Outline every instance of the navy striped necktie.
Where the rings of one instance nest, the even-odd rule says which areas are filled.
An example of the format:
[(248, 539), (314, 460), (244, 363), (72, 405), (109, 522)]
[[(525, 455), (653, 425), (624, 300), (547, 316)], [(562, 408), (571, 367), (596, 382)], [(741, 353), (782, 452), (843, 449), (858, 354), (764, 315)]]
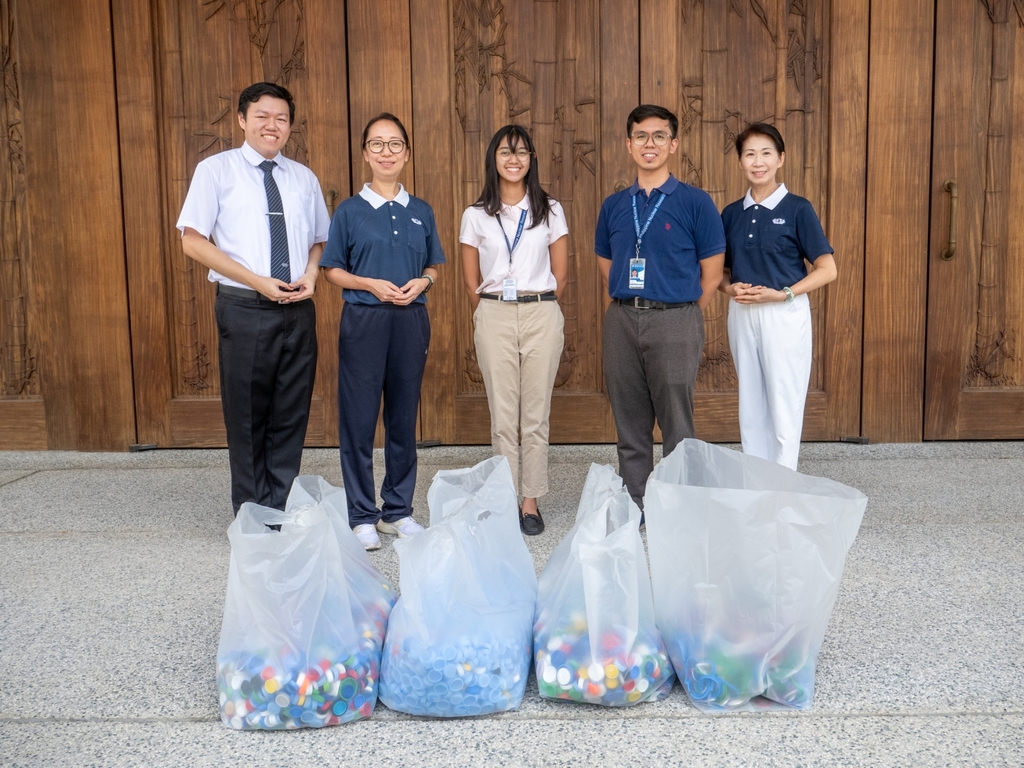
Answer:
[(264, 172), (264, 183), (268, 205), (268, 213), (271, 242), (271, 277), (291, 284), (291, 274), (287, 234), (281, 197), (278, 187), (272, 173), (273, 169), (277, 164), (273, 161), (267, 160), (260, 163), (259, 168)]

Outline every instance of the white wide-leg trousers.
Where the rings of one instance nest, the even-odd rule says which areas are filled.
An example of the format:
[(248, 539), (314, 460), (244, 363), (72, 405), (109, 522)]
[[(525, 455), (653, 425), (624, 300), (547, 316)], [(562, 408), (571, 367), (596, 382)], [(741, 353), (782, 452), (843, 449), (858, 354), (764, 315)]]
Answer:
[(804, 410), (812, 362), (812, 328), (809, 301), (805, 293), (791, 302), (746, 305), (730, 300), (728, 326), (730, 345), (739, 385), (739, 419), (743, 453), (771, 460), (795, 470), (798, 462)]

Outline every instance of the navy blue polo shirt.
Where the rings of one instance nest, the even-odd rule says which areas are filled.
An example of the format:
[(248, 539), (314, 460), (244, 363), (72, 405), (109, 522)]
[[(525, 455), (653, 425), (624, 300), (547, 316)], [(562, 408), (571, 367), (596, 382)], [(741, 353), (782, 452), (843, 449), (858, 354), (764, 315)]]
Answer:
[(834, 253), (809, 200), (786, 191), (785, 184), (760, 204), (755, 204), (749, 195), (728, 205), (721, 213), (727, 240), (725, 266), (731, 270), (731, 281), (766, 287), (777, 290), (794, 285), (808, 275), (804, 259), (813, 263), (820, 255)]
[[(339, 204), (332, 219), (327, 242), (320, 263), (323, 268), (337, 267), (359, 277), (388, 280), (399, 287), (422, 275), (424, 268), (445, 262), (432, 210), (426, 202), (408, 194), (403, 187), (394, 200), (387, 200), (365, 186), (362, 191)], [(379, 305), (380, 301), (371, 292), (345, 289), (342, 298), (352, 304)], [(413, 303), (425, 303), (427, 297), (421, 293)]]
[[(605, 199), (600, 212), (595, 233), (595, 254), (612, 261), (609, 277), (609, 294), (612, 298), (629, 300), (636, 297), (668, 303), (696, 302), (702, 295), (699, 262), (726, 250), (721, 218), (710, 196), (702, 190), (680, 182), (671, 174), (667, 181), (653, 190), (650, 199), (637, 183)], [(665, 198), (642, 239), (640, 257), (646, 260), (644, 288), (636, 291), (629, 288), (629, 262), (637, 253), (632, 201), (635, 196), (641, 229), (661, 196)]]

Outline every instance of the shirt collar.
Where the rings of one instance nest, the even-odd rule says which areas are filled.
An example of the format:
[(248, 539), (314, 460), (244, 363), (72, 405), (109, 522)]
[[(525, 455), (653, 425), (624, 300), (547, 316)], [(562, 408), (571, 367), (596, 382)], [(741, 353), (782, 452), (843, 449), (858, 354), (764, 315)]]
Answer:
[(510, 212), (518, 210), (529, 210), (530, 206), (529, 198), (529, 194), (526, 194), (520, 201), (512, 205), (501, 204), (501, 208)]
[[(665, 195), (669, 195), (679, 186), (680, 182), (670, 173), (669, 178), (661, 185), (652, 190), (652, 195), (654, 191), (660, 191)], [(629, 189), (630, 195), (635, 196), (641, 189), (637, 180)]]
[(788, 192), (785, 184), (780, 184), (779, 188), (774, 191), (770, 196), (760, 203), (755, 203), (752, 197), (749, 188), (743, 200), (743, 209), (745, 210), (754, 205), (759, 205), (772, 211), (778, 205)]
[[(391, 202), (371, 189), (370, 183), (364, 183), (363, 187), (358, 194), (362, 198), (368, 202), (375, 210), (380, 208), (386, 203)], [(409, 204), (410, 196), (400, 183), (398, 195), (393, 200), (406, 208)]]
[[(253, 166), (258, 168), (261, 163), (268, 159), (263, 156), (246, 142), (243, 142), (241, 149), (243, 157)], [(280, 165), (281, 153), (279, 152), (272, 160)]]

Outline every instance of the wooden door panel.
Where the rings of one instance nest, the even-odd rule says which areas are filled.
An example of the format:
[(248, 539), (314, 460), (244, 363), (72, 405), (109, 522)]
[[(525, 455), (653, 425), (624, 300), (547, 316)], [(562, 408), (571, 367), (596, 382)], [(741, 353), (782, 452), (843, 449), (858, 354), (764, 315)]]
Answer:
[[(495, 3), (484, 0), (453, 0), (450, 9), (448, 121), (433, 113), (431, 128), (421, 132), (419, 116), (415, 133), (427, 137), (430, 146), (452, 158), (446, 191), (440, 178), (432, 182), (429, 191), (442, 203), (434, 211), (448, 218), (441, 226), (449, 262), (432, 303), (433, 343), (423, 394), (424, 437), (459, 443), (490, 443), (487, 402), (473, 344), (471, 312), (462, 288), (457, 233), (463, 210), (477, 199), (483, 185), (484, 152), (494, 131), (512, 121), (528, 127), (535, 141), (541, 185), (563, 205), (570, 230), (570, 270), (562, 305), (565, 318), (565, 346), (556, 379), (551, 431), (554, 442), (601, 442), (614, 440), (614, 431), (603, 389), (599, 332), (605, 301), (593, 252), (594, 227), (602, 200), (625, 175), (626, 155), (606, 155), (607, 148), (620, 142), (621, 123), (638, 98), (638, 4), (577, 0)], [(413, 74), (440, 87), (446, 82), (446, 65), (425, 60), (425, 50), (415, 56)], [(414, 112), (421, 98), (414, 89)]]
[(86, 0), (71, 4), (48, 0), (0, 0), (0, 127), (3, 137), (0, 168), (0, 449), (124, 450), (135, 441), (127, 302), (125, 296), (125, 262), (114, 77), (112, 69), (111, 6), (106, 0)]
[[(345, 16), (328, 0), (286, 0), (274, 3), (190, 2), (183, 0), (115, 0), (119, 101), (122, 129), (122, 150), (138, 160), (124, 169), (129, 275), (139, 442), (170, 446), (224, 446), (217, 363), (217, 335), (213, 312), (215, 293), (205, 268), (183, 255), (175, 224), (196, 164), (213, 153), (240, 146), (244, 138), (235, 118), (239, 91), (254, 81), (266, 80), (286, 85), (296, 98), (296, 118), (285, 154), (314, 169), (331, 204), (350, 193), (347, 96), (337, 83), (346, 81), (345, 40)], [(336, 339), (341, 298), (321, 284), (316, 296), (320, 349), (314, 398), (306, 440), (307, 445), (337, 445), (336, 392), (337, 366)], [(149, 57), (155, 64), (155, 73), (148, 73), (137, 61)]]
[[(1019, 354), (1020, 334), (1024, 327), (1024, 230), (1019, 225), (1019, 212), (1024, 209), (1024, 4), (1016, 0), (939, 0), (936, 19), (936, 49), (929, 266), (928, 329), (925, 395), (925, 439), (1007, 439), (1024, 437), (1024, 358)], [(956, 249), (951, 259), (942, 258), (955, 229)], [(955, 183), (956, 217), (952, 193), (944, 186), (948, 179)]]
[[(778, 175), (791, 191), (811, 200), (834, 247), (840, 276), (836, 283), (812, 294), (814, 357), (803, 431), (804, 440), (835, 439), (844, 434), (859, 434), (859, 376), (863, 251), (863, 230), (848, 223), (863, 217), (867, 52), (867, 2), (826, 0), (695, 3), (691, 0), (644, 0), (641, 5), (641, 95), (643, 102), (663, 104), (674, 110), (680, 118), (680, 144), (671, 169), (680, 179), (706, 190), (720, 209), (747, 191), (732, 142), (749, 122), (762, 121), (778, 126), (786, 141), (786, 164)], [(695, 422), (700, 437), (715, 440), (738, 439), (736, 380), (727, 337), (727, 298), (720, 293), (705, 311), (706, 343), (695, 401)], [(840, 30), (844, 55), (840, 60), (831, 56), (835, 29)]]
[(0, 165), (0, 295), (2, 306), (0, 317), (0, 450), (38, 450), (47, 448), (46, 414), (35, 356), (38, 345), (33, 337), (37, 333), (38, 321), (29, 302), (29, 253), (26, 169), (19, 68), (23, 66), (13, 0), (0, 0), (0, 48), (6, 53), (1, 65), (5, 88), (0, 89), (0, 123), (5, 129), (7, 140)]

